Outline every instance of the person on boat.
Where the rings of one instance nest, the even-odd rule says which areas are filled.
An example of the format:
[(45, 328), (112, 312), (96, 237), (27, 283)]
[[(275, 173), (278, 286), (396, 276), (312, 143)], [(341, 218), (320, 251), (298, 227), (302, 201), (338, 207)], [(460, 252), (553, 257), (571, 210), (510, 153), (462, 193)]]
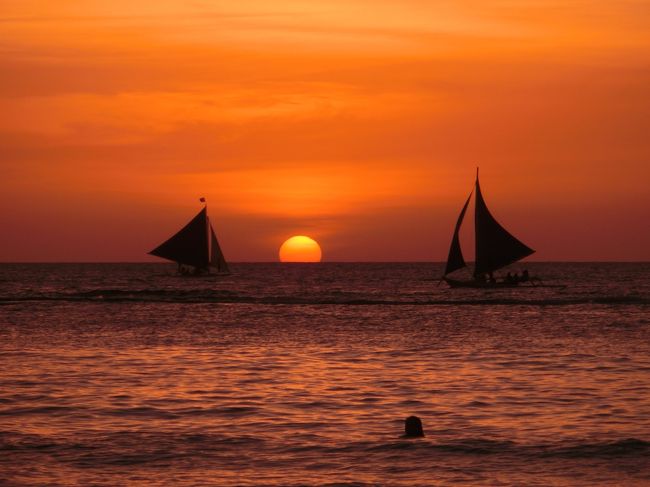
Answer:
[(520, 279), (518, 273), (515, 273), (512, 278), (512, 282), (516, 284), (520, 282)]
[(204, 275), (209, 274), (209, 269), (206, 267), (200, 267), (196, 266), (198, 267), (194, 267), (192, 271), (192, 275), (196, 276), (200, 276)]
[(527, 269), (524, 269), (522, 273), (522, 278), (521, 276), (520, 282), (526, 282), (530, 280), (530, 278), (529, 273)]

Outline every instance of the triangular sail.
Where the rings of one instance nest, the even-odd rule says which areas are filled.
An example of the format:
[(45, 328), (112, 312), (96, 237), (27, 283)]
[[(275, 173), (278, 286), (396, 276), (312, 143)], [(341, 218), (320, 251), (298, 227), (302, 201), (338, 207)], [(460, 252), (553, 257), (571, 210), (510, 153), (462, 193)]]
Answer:
[(173, 236), (149, 253), (149, 254), (164, 258), (181, 264), (193, 266), (199, 268), (207, 268), (209, 264), (208, 242), (207, 235), (207, 209), (203, 208), (189, 223)]
[(454, 271), (465, 267), (466, 265), (460, 245), (459, 234), (460, 229), (467, 209), (472, 195), (471, 192), (467, 200), (462, 209), (458, 218), (455, 228), (449, 252), (445, 273), (446, 275)]
[(228, 266), (222, 251), (219, 244), (212, 225), (210, 225), (211, 252), (210, 263), (211, 266), (217, 269), (216, 271), (225, 273), (229, 272)]
[(476, 251), (474, 276), (477, 276), (492, 272), (517, 261), (535, 252), (513, 236), (498, 223), (490, 213), (482, 196), (477, 174), (476, 187), (475, 220), (475, 231)]

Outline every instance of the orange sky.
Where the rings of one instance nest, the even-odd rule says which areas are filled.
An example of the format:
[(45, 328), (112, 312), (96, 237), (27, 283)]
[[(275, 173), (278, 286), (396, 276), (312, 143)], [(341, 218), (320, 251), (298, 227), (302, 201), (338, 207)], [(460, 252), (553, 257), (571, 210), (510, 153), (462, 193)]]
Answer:
[(170, 235), (199, 210), (198, 196), (205, 196), (226, 256), (231, 261), (276, 260), (280, 243), (291, 235), (308, 235), (321, 242), (324, 260), (445, 260), (456, 216), (472, 186), (475, 166), (480, 164), (483, 193), (495, 217), (536, 251), (535, 260), (650, 260), (650, 30), (650, 6), (647, 1), (577, 0), (440, 0), (216, 1), (146, 0), (5, 0), (0, 2), (0, 223), (0, 261), (153, 261), (145, 253)]

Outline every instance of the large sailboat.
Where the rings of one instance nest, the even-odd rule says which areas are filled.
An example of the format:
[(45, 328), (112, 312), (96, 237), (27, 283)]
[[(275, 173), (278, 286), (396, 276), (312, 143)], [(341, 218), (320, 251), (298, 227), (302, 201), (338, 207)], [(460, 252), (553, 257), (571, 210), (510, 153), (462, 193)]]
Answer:
[[(179, 273), (190, 275), (200, 275), (209, 274), (211, 269), (224, 274), (229, 272), (228, 266), (207, 213), (207, 204), (203, 209), (186, 225), (174, 235), (153, 250), (149, 254), (176, 262), (178, 266)], [(202, 197), (201, 202), (205, 201)]]
[[(458, 218), (453, 235), (443, 279), (452, 287), (471, 287), (475, 288), (492, 287), (510, 287), (517, 286), (520, 281), (516, 279), (505, 279), (498, 281), (492, 276), (494, 272), (526, 257), (535, 252), (512, 235), (491, 215), (483, 198), (479, 182), (478, 167), (477, 170), (475, 187), (467, 199)], [(448, 277), (452, 272), (467, 267), (461, 250), (459, 234), (470, 200), (475, 192), (475, 259), (472, 280), (461, 280)]]

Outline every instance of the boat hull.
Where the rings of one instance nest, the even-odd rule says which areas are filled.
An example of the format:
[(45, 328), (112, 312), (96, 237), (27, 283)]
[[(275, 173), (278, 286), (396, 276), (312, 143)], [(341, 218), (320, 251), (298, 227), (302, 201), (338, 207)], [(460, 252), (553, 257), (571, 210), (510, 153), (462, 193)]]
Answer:
[(483, 289), (504, 288), (514, 288), (519, 286), (519, 283), (515, 282), (506, 282), (504, 281), (491, 283), (486, 281), (471, 280), (467, 280), (463, 281), (444, 277), (444, 281), (452, 288), (479, 288)]

